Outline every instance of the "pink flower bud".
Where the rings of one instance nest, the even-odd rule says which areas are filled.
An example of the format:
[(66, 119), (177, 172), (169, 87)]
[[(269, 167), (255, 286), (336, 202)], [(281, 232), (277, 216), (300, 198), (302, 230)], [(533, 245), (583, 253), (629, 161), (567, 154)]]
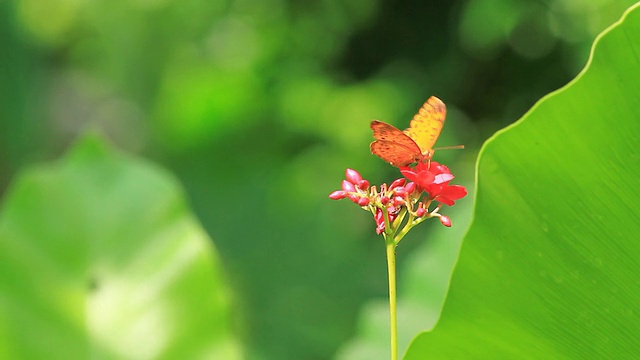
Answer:
[(390, 198), (386, 196), (381, 196), (380, 199), (381, 204), (386, 205), (390, 202)]
[(380, 223), (384, 223), (384, 216), (382, 211), (378, 208), (375, 215), (374, 216), (375, 221), (379, 224)]
[(395, 195), (400, 197), (404, 197), (407, 193), (404, 187), (401, 186), (394, 189), (394, 193)]
[(451, 227), (452, 224), (450, 218), (448, 216), (442, 215), (440, 217), (440, 221), (443, 225), (447, 227)]
[(393, 198), (393, 205), (395, 206), (399, 206), (403, 204), (404, 202), (404, 198), (400, 197), (401, 196), (397, 196)]
[(356, 192), (356, 189), (354, 184), (346, 180), (343, 180), (342, 183), (342, 189), (347, 192)]
[(370, 184), (369, 183), (367, 180), (362, 180), (357, 183), (357, 187), (362, 190), (364, 190), (368, 189)]
[(426, 213), (426, 209), (422, 208), (424, 207), (419, 207), (416, 211), (416, 216), (419, 217), (423, 217)]
[(339, 190), (332, 192), (329, 196), (329, 198), (335, 200), (339, 200), (344, 198), (347, 196), (346, 192), (341, 190)]
[(346, 169), (346, 174), (345, 172), (346, 178), (347, 180), (353, 184), (357, 184), (364, 179), (361, 176), (358, 171), (351, 169)]
[(357, 203), (358, 203), (359, 206), (365, 206), (369, 205), (370, 201), (369, 198), (368, 198), (363, 197), (359, 199)]
[(406, 180), (405, 178), (401, 178), (394, 180), (389, 187), (390, 191), (391, 190), (397, 187), (402, 186), (405, 184)]
[(407, 193), (409, 194), (413, 193), (416, 189), (417, 186), (416, 186), (415, 182), (410, 182), (404, 187)]

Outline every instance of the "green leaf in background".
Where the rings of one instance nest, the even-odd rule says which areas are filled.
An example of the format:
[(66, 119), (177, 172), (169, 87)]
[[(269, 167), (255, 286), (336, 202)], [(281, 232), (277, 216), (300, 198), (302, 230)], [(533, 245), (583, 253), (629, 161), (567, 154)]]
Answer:
[(97, 358), (104, 359), (124, 359), (205, 358), (240, 359), (240, 348), (230, 329), (230, 291), (223, 285), (220, 265), (211, 242), (189, 210), (179, 186), (171, 176), (150, 164), (115, 153), (96, 137), (86, 137), (62, 161), (25, 172), (15, 180), (6, 197), (0, 215), (0, 359), (50, 358), (67, 359)]
[(474, 220), (464, 242), (441, 318), (434, 331), (416, 337), (404, 359), (627, 359), (640, 357), (639, 333), (640, 273), (640, 148), (640, 6), (636, 5), (618, 22), (597, 39), (587, 67), (572, 83), (543, 99), (515, 125), (498, 134), (484, 145), (478, 164), (478, 182)]

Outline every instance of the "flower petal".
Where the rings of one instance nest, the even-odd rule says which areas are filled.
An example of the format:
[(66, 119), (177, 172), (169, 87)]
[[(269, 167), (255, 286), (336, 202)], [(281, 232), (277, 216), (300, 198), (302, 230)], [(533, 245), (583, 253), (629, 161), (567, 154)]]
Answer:
[(465, 187), (460, 185), (450, 185), (452, 186), (447, 186), (446, 191), (446, 196), (454, 200), (457, 200), (467, 195), (467, 191)]
[(445, 196), (436, 196), (434, 200), (438, 202), (449, 206), (453, 206), (455, 203), (453, 200)]
[(453, 179), (454, 177), (453, 175), (445, 173), (442, 173), (435, 176), (434, 183), (439, 184), (444, 183)]

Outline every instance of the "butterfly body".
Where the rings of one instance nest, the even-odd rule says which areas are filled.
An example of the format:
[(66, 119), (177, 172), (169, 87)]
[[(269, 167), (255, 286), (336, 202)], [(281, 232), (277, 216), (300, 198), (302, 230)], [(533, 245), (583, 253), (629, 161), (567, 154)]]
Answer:
[(433, 147), (441, 131), (444, 124), (446, 113), (446, 108), (444, 103), (436, 97), (432, 95), (423, 105), (411, 121), (409, 126), (406, 130), (402, 131), (391, 125), (381, 121), (376, 120), (372, 121), (371, 126), (375, 140), (370, 145), (371, 152), (384, 160), (394, 166), (406, 166), (415, 162), (425, 162), (430, 161), (434, 151)]

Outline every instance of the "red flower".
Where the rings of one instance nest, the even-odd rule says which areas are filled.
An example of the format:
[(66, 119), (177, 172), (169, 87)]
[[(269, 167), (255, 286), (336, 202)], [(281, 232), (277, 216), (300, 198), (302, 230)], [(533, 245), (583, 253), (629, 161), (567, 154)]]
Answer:
[(454, 178), (447, 167), (432, 161), (429, 163), (420, 163), (413, 168), (409, 167), (401, 167), (400, 170), (403, 175), (409, 180), (414, 182), (423, 189), (433, 184), (440, 184), (449, 181)]
[(405, 167), (400, 168), (401, 173), (408, 179), (416, 183), (417, 186), (429, 194), (429, 199), (451, 206), (454, 205), (455, 201), (467, 195), (467, 191), (463, 186), (457, 185), (449, 185), (450, 180), (454, 178), (447, 166), (446, 166), (433, 161), (425, 163), (420, 163), (413, 168)]
[(401, 172), (406, 178), (415, 183), (419, 188), (423, 188), (431, 184), (435, 181), (435, 174), (426, 167), (421, 165), (427, 165), (420, 163), (415, 168), (405, 167), (400, 167)]

